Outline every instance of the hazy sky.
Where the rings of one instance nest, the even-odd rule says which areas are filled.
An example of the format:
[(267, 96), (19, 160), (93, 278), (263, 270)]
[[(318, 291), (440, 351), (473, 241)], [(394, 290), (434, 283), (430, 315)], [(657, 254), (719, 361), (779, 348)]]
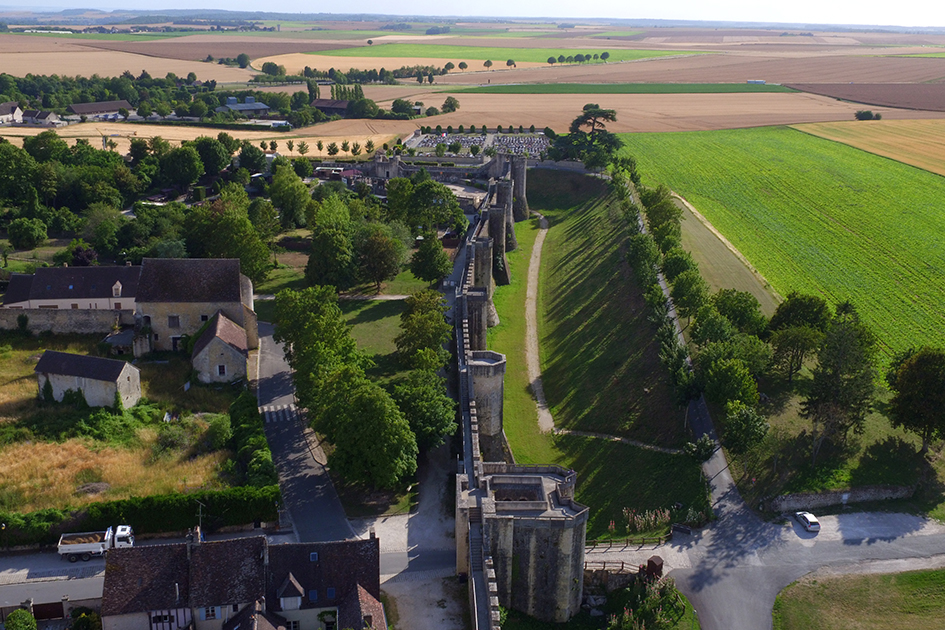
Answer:
[[(418, 15), (536, 16), (559, 18), (575, 17), (598, 18), (625, 18), (839, 24), (884, 25), (927, 27), (934, 26), (945, 27), (945, 4), (939, 0), (883, 0), (792, 0), (778, 2), (751, 0), (651, 0), (600, 0), (584, 3), (567, 0), (478, 0), (466, 3), (438, 0), (349, 0), (345, 2), (314, 2), (303, 0), (283, 0), (277, 3), (263, 3), (253, 0), (54, 0), (38, 3), (70, 8), (93, 7), (108, 10), (123, 8), (205, 8), (254, 11), (409, 14)], [(2, 4), (23, 6), (19, 1)]]

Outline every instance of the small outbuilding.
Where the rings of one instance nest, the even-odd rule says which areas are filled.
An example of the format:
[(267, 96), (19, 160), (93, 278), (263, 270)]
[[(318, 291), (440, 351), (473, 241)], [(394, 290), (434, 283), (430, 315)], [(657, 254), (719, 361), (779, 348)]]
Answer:
[(246, 330), (225, 316), (221, 310), (217, 312), (193, 344), (192, 365), (197, 372), (199, 382), (206, 383), (230, 382), (247, 377), (247, 366), (248, 348)]
[(134, 406), (141, 397), (140, 371), (134, 366), (124, 361), (46, 350), (34, 370), (37, 375), (39, 395), (42, 399), (48, 382), (54, 400), (61, 402), (66, 391), (81, 391), (88, 405), (94, 407), (109, 407), (114, 405), (116, 393), (121, 397), (122, 405), (126, 408)]

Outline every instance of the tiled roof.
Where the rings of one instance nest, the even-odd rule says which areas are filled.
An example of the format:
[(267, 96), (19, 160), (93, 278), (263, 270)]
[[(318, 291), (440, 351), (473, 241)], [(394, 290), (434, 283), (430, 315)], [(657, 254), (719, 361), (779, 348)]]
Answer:
[(263, 611), (260, 602), (254, 602), (240, 610), (236, 615), (232, 617), (222, 626), (222, 630), (285, 630), (287, 626), (286, 620), (276, 614)]
[(238, 259), (161, 259), (145, 258), (142, 263), (142, 270), (139, 282), (137, 301), (141, 303), (165, 302), (178, 303), (203, 302), (241, 302), (241, 290), (240, 264)]
[(265, 592), (264, 551), (266, 542), (263, 536), (200, 543), (194, 546), (192, 553), (191, 574), (190, 605), (195, 608), (253, 602), (261, 598)]
[(112, 289), (116, 282), (121, 282), (121, 298), (135, 298), (141, 273), (141, 266), (90, 266), (86, 267), (58, 267), (40, 268), (35, 271), (29, 298), (34, 300), (49, 299), (61, 299), (112, 298)]
[(171, 544), (113, 549), (107, 554), (101, 613), (105, 616), (130, 614), (135, 613), (188, 607), (189, 589), (187, 550), (185, 544)]
[(21, 274), (15, 273), (11, 276), (7, 291), (3, 297), (3, 305), (15, 304), (21, 302), (27, 302), (30, 298), (30, 292), (32, 285), (34, 276), (30, 274)]
[[(124, 361), (46, 350), (33, 370), (37, 373), (54, 374), (81, 377), (110, 382), (116, 381), (125, 367), (130, 365)], [(138, 370), (133, 366), (129, 366), (133, 369)]]
[[(347, 628), (360, 629), (369, 626), (375, 630), (387, 630), (386, 617), (383, 606), (380, 601), (369, 593), (359, 584), (344, 600), (339, 607), (338, 624), (340, 628)], [(369, 618), (370, 625), (366, 626)]]
[(347, 109), (349, 102), (348, 100), (326, 99), (315, 99), (310, 103), (311, 107), (318, 108)]
[(194, 344), (192, 356), (195, 357), (206, 348), (214, 338), (218, 338), (236, 350), (245, 354), (248, 350), (246, 331), (227, 317), (219, 310), (210, 321), (207, 327)]

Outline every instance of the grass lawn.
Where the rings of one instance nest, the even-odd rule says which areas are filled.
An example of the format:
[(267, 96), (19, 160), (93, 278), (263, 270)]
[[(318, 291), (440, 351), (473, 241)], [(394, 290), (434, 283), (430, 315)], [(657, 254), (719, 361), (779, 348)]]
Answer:
[(466, 60), (491, 60), (499, 67), (504, 67), (505, 60), (512, 59), (519, 62), (545, 63), (550, 56), (600, 53), (606, 51), (610, 53), (610, 62), (635, 60), (673, 55), (702, 54), (685, 51), (664, 51), (619, 49), (611, 50), (603, 47), (599, 50), (555, 48), (511, 48), (445, 45), (439, 44), (409, 43), (411, 44), (385, 44), (306, 53), (319, 56), (372, 57), (382, 58), (387, 57), (401, 58), (406, 57), (452, 59), (459, 61)]
[(339, 304), (351, 329), (351, 334), (357, 342), (358, 348), (367, 353), (377, 365), (367, 371), (367, 375), (383, 384), (407, 375), (407, 371), (398, 361), (394, 339), (400, 332), (400, 317), (405, 309), (405, 302), (401, 300), (342, 300)]
[(585, 176), (566, 176), (554, 171), (533, 171), (534, 190), (530, 203), (541, 208), (550, 224), (543, 252), (540, 280), (540, 341), (543, 378), (551, 411), (558, 427), (624, 436), (662, 446), (679, 447), (685, 440), (683, 411), (673, 403), (669, 381), (659, 360), (654, 327), (647, 319), (648, 311), (625, 260), (625, 245), (630, 233), (603, 181)]
[(945, 629), (945, 617), (941, 614), (945, 606), (945, 569), (930, 570), (878, 575), (851, 575), (820, 578), (804, 578), (788, 587), (780, 593), (774, 605), (773, 622), (774, 630), (831, 630), (835, 628), (853, 628), (865, 630), (938, 630)]
[(779, 85), (764, 85), (740, 83), (729, 83), (715, 84), (707, 83), (685, 84), (634, 83), (612, 84), (600, 84), (553, 83), (543, 84), (495, 85), (466, 88), (450, 91), (457, 92), (498, 94), (658, 94), (721, 93), (794, 92), (795, 90)]
[[(524, 310), (527, 267), (537, 231), (537, 219), (515, 225), (520, 248), (508, 256), (513, 283), (495, 290), (495, 303), (502, 323), (489, 331), (489, 348), (507, 354), (507, 367), (505, 385), (504, 428), (517, 462), (525, 464), (553, 463), (573, 468), (578, 472), (577, 500), (591, 506), (588, 538), (606, 536), (611, 519), (617, 523), (617, 535), (621, 534), (622, 511), (625, 506), (642, 510), (668, 506), (677, 501), (700, 510), (707, 506), (707, 491), (698, 466), (682, 456), (665, 455), (614, 442), (574, 436), (542, 434), (538, 431), (536, 407), (530, 392), (525, 365), (525, 333)], [(548, 180), (568, 181), (571, 176), (556, 172), (548, 174), (533, 170), (529, 172), (529, 202), (532, 208), (553, 217), (576, 213), (581, 206), (595, 207), (594, 194), (601, 191), (599, 182), (581, 177), (575, 189), (566, 192)], [(544, 271), (539, 310), (547, 318), (548, 272)], [(550, 270), (551, 251), (554, 241), (546, 241), (542, 268)], [(589, 382), (579, 374), (573, 381), (564, 383), (568, 388), (587, 387)], [(544, 387), (550, 398), (567, 399), (574, 392), (552, 392), (547, 381)], [(597, 400), (601, 408), (587, 411), (590, 418), (599, 413), (603, 423), (605, 414), (603, 401)], [(551, 363), (560, 359), (545, 348), (542, 359)], [(593, 339), (588, 333), (588, 344), (605, 343), (605, 339)], [(575, 371), (589, 369), (575, 360)], [(604, 299), (611, 294), (595, 293), (597, 299)], [(559, 352), (565, 352), (566, 345), (558, 344)]]
[(853, 302), (864, 320), (879, 336), (881, 355), (888, 359), (893, 353), (914, 345), (941, 345), (939, 314), (945, 307), (945, 216), (938, 210), (945, 188), (943, 177), (841, 144), (782, 127), (752, 129), (656, 134), (624, 134), (625, 150), (636, 157), (646, 184), (663, 183), (684, 196), (751, 262), (781, 296), (793, 290), (820, 295), (833, 304), (846, 300)]

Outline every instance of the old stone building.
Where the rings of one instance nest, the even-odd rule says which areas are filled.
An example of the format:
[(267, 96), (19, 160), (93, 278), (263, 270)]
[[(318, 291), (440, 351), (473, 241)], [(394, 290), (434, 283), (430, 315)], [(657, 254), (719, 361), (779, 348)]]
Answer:
[(192, 355), (192, 365), (198, 374), (198, 380), (203, 383), (228, 382), (246, 378), (248, 352), (246, 331), (227, 317), (219, 310), (209, 322), (209, 324), (194, 344)]
[(124, 361), (46, 350), (34, 370), (37, 375), (39, 396), (42, 398), (48, 382), (54, 400), (61, 402), (66, 391), (81, 391), (88, 405), (94, 407), (109, 407), (114, 405), (117, 393), (121, 398), (122, 405), (126, 408), (134, 406), (141, 397), (140, 374), (139, 369)]
[(249, 350), (258, 347), (256, 316), (253, 310), (253, 290), (251, 281), (240, 272), (239, 259), (146, 259), (142, 262), (136, 306), (136, 319), (139, 325), (139, 338), (144, 340), (144, 344), (135, 343), (136, 356), (149, 351), (176, 351), (182, 349), (182, 337), (195, 335), (217, 312), (221, 312), (230, 320), (245, 330)]
[(3, 308), (14, 309), (60, 309), (83, 310), (135, 310), (135, 300), (141, 268), (131, 265), (118, 267), (100, 266), (78, 267), (60, 267), (38, 268), (34, 274), (12, 274), (8, 290), (3, 296)]

